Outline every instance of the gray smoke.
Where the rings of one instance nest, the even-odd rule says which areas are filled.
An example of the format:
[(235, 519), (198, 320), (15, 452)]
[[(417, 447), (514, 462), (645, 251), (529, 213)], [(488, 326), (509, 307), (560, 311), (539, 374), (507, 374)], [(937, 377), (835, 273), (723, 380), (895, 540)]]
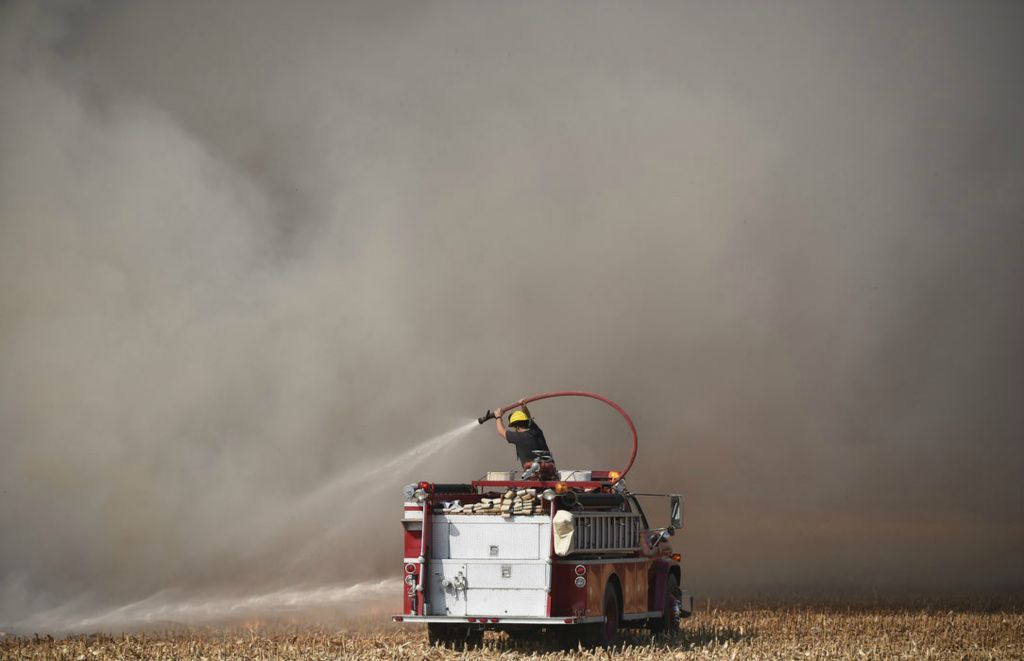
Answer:
[[(358, 502), (359, 490), (312, 509), (293, 506), (352, 466), (384, 461), (501, 403), (547, 389), (586, 389), (608, 394), (631, 412), (641, 431), (641, 453), (630, 484), (688, 495), (684, 580), (695, 590), (1017, 587), (1024, 583), (1024, 306), (1024, 91), (1024, 8), (1018, 3), (427, 3), (121, 2), (0, 4), (0, 622), (14, 622), (74, 603), (80, 618), (163, 592), (251, 594), (394, 575), (400, 565), (399, 491), (389, 486)], [(534, 407), (563, 467), (621, 466), (627, 440), (618, 418), (591, 402), (562, 400)], [(386, 478), (394, 487), (416, 479), (466, 479), (513, 464), (513, 454), (486, 426), (436, 459)]]

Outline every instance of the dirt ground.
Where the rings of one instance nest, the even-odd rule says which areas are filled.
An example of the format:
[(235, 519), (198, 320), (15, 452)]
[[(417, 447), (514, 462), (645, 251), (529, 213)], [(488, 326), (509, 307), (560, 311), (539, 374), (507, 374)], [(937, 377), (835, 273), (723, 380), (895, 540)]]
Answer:
[(118, 635), (81, 635), (64, 638), (3, 636), (0, 640), (0, 657), (6, 661), (24, 659), (65, 659), (71, 661), (92, 661), (96, 659), (197, 659), (208, 661), (227, 659), (523, 659), (528, 658), (715, 659), (896, 658), (919, 659), (1024, 659), (1024, 597), (992, 600), (930, 601), (875, 603), (803, 603), (763, 601), (700, 603), (694, 617), (685, 620), (679, 636), (652, 638), (641, 631), (629, 632), (622, 647), (611, 651), (559, 650), (541, 641), (513, 642), (503, 634), (488, 632), (482, 648), (465, 653), (429, 647), (424, 625), (397, 625), (380, 616), (352, 618), (330, 624), (302, 620), (240, 623), (205, 629), (169, 629)]

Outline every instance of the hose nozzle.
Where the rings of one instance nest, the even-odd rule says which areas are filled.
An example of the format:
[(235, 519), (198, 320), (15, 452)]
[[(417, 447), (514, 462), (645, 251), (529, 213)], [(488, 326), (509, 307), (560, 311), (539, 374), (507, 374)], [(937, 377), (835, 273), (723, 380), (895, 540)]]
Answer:
[(487, 410), (485, 414), (477, 419), (479, 424), (482, 424), (491, 419), (493, 419), (497, 416), (490, 410)]

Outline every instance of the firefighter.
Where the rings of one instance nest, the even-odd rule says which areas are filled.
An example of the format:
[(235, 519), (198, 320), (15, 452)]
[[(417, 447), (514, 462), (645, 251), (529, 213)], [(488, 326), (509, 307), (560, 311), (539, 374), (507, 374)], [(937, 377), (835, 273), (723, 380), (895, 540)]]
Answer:
[(538, 476), (541, 480), (556, 479), (556, 468), (543, 432), (533, 419), (524, 401), (520, 399), (518, 408), (509, 417), (509, 429), (504, 428), (503, 419), (504, 411), (499, 407), (494, 410), (498, 434), (509, 443), (515, 445), (518, 459), (529, 477)]

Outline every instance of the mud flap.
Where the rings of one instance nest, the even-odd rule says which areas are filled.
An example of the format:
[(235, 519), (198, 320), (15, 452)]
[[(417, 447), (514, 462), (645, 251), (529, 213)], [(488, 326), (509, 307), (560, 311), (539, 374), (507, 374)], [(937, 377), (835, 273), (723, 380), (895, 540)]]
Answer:
[(682, 591), (679, 599), (680, 617), (685, 618), (690, 617), (693, 613), (693, 596), (687, 591)]

